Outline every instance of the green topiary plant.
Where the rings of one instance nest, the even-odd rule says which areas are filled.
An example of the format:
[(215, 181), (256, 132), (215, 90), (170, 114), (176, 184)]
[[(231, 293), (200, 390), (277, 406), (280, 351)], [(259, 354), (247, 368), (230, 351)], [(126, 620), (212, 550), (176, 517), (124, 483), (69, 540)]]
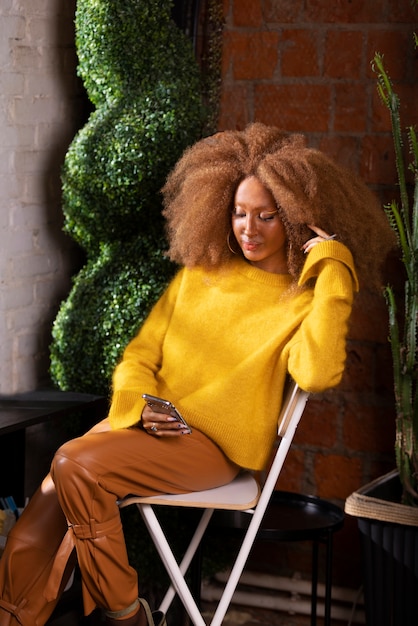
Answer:
[(96, 108), (69, 148), (62, 171), (64, 228), (86, 252), (88, 262), (75, 280), (70, 296), (62, 305), (54, 324), (51, 351), (51, 377), (61, 389), (107, 394), (112, 371), (125, 345), (134, 334), (176, 269), (164, 257), (165, 243), (159, 193), (167, 174), (186, 147), (200, 137), (203, 124), (199, 71), (190, 42), (170, 19), (172, 4), (171, 0), (127, 0), (123, 2), (108, 0), (78, 0), (76, 14), (76, 41), (79, 63), (78, 71), (84, 82), (89, 98)]
[(62, 305), (54, 327), (54, 343), (51, 349), (54, 376), (62, 389), (107, 395), (110, 377), (124, 347), (137, 327), (147, 315), (150, 307), (163, 290), (172, 275), (173, 267), (163, 255), (161, 244), (157, 246), (153, 237), (143, 235), (131, 242), (118, 242), (104, 246), (100, 255), (88, 262), (75, 279), (73, 288), (67, 299)]

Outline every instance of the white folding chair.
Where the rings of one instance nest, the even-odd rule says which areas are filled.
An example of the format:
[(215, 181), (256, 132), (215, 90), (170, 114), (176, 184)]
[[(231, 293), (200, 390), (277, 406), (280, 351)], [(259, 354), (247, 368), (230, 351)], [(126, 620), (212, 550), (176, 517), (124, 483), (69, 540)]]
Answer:
[[(243, 471), (229, 484), (214, 489), (177, 495), (161, 495), (150, 497), (129, 496), (118, 503), (120, 507), (136, 504), (165, 567), (172, 583), (159, 608), (166, 614), (177, 592), (194, 626), (207, 626), (185, 580), (185, 575), (203, 537), (212, 515), (215, 509), (234, 510), (244, 511), (252, 515), (251, 521), (247, 529), (238, 554), (210, 626), (221, 626), (238, 583), (277, 481), (298, 424), (303, 412), (309, 394), (301, 390), (294, 381), (289, 381), (278, 423), (279, 443), (265, 481), (261, 489), (257, 481), (249, 471)], [(153, 509), (154, 505), (189, 507), (204, 509), (191, 541), (179, 565), (176, 559)]]

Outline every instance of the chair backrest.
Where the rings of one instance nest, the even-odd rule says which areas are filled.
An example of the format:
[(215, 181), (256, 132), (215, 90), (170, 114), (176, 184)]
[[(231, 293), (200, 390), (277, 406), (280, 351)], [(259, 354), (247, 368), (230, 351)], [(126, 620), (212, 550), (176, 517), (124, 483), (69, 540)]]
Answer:
[[(284, 396), (278, 422), (278, 435), (282, 438), (286, 436), (293, 436), (294, 433), (302, 415), (309, 396), (309, 393), (302, 390), (293, 380), (289, 379), (285, 388)], [(293, 432), (288, 432), (288, 428), (293, 428)]]
[(308, 392), (302, 390), (295, 381), (289, 379), (286, 386), (283, 400), (278, 422), (278, 433), (280, 440), (272, 462), (263, 485), (257, 508), (260, 507), (263, 512), (275, 488), (282, 468), (293, 439), (295, 432), (304, 411), (309, 396)]

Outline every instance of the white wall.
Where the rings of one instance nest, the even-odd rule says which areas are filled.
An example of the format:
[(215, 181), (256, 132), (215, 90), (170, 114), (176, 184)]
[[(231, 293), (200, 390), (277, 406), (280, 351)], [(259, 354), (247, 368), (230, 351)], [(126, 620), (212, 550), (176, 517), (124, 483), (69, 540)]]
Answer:
[(74, 47), (74, 16), (75, 0), (1, 0), (0, 5), (0, 339), (0, 394), (31, 390), (44, 384), (48, 376), (48, 350), (51, 328), (60, 301), (67, 296), (70, 286), (69, 276), (74, 270), (79, 254), (71, 240), (62, 233), (62, 215), (60, 199), (60, 169), (66, 150), (81, 122), (84, 94), (75, 73), (76, 59)]

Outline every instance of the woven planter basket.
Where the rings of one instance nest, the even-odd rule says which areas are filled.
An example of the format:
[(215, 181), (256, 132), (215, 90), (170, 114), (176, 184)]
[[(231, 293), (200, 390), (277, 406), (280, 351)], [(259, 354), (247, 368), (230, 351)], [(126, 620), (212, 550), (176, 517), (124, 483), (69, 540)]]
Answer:
[[(379, 493), (382, 485), (391, 481), (398, 474), (397, 469), (369, 483), (352, 494), (347, 499), (345, 503), (345, 512), (356, 517), (361, 517), (405, 525), (418, 526), (418, 507), (413, 507), (401, 504), (395, 501), (390, 501), (379, 497)], [(365, 495), (370, 492), (376, 492), (376, 496)]]
[(418, 508), (400, 504), (402, 490), (397, 470), (395, 470), (366, 485), (347, 498), (345, 505), (345, 512), (356, 517), (359, 530), (363, 556), (362, 571), (364, 590), (366, 621), (367, 626), (418, 626)]

